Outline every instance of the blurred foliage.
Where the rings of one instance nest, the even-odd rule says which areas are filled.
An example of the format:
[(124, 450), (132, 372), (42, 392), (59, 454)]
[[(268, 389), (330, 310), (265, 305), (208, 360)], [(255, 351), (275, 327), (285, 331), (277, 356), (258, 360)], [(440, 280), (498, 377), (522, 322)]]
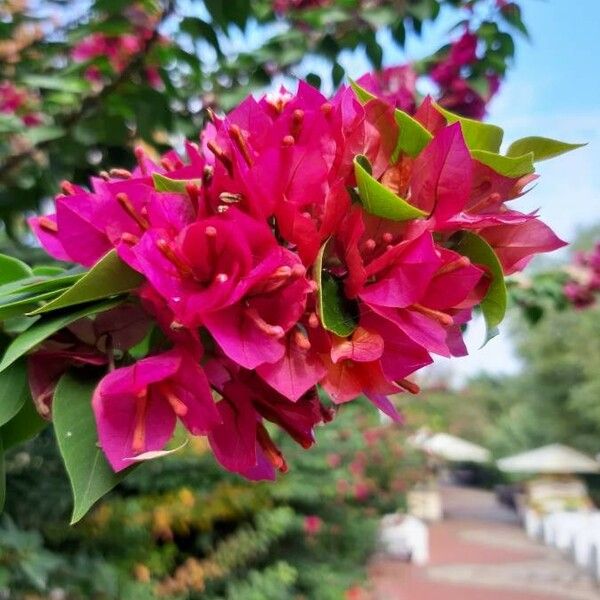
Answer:
[(422, 458), (406, 448), (405, 439), (411, 430), (397, 425), (382, 424), (376, 410), (365, 414), (364, 407), (349, 405), (341, 407), (333, 423), (317, 431), (318, 442), (309, 452), (279, 438), (289, 460), (290, 472), (273, 483), (249, 483), (218, 468), (200, 440), (165, 460), (148, 463), (139, 468), (76, 527), (67, 527), (69, 489), (49, 429), (22, 449), (7, 454), (7, 470), (11, 492), (0, 531), (0, 589), (10, 589), (14, 597), (28, 593), (44, 599), (61, 589), (68, 600), (159, 598), (231, 600), (341, 599), (346, 590), (365, 581), (363, 568), (376, 543), (379, 515), (405, 507), (405, 492), (422, 478)]

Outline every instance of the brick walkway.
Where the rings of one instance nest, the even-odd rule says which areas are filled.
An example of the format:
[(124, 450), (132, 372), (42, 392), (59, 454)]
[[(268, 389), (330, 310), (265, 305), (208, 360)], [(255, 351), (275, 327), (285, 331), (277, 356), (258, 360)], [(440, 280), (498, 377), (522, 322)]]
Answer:
[(375, 557), (370, 566), (371, 593), (367, 596), (369, 600), (600, 600), (600, 590), (587, 575), (575, 567), (556, 550), (550, 549), (528, 539), (518, 524), (513, 513), (497, 505), (492, 494), (476, 490), (453, 488), (446, 488), (443, 492), (445, 518), (443, 522), (432, 525), (430, 529), (430, 547), (431, 559), (428, 567), (419, 567), (381, 556)]

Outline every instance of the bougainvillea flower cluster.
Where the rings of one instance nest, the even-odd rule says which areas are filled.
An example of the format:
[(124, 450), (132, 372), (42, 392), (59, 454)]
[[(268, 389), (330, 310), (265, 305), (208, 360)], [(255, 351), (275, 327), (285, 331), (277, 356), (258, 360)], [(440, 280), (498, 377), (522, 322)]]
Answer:
[(577, 308), (586, 308), (595, 305), (600, 294), (600, 243), (597, 243), (593, 249), (588, 252), (578, 252), (576, 255), (572, 265), (568, 267), (569, 280), (564, 287), (564, 293), (570, 303)]
[[(125, 9), (124, 16), (133, 26), (131, 33), (111, 34), (96, 32), (83, 39), (73, 46), (71, 56), (76, 62), (89, 63), (99, 58), (107, 60), (112, 70), (116, 73), (123, 72), (133, 59), (143, 51), (147, 43), (154, 35), (154, 29), (159, 18), (158, 13), (149, 13), (142, 6), (134, 5)], [(163, 82), (156, 67), (148, 64), (145, 68), (145, 74), (149, 84), (158, 89)], [(102, 82), (103, 76), (101, 69), (96, 64), (91, 64), (86, 68), (85, 76), (92, 83)]]
[[(31, 219), (31, 224), (46, 252), (58, 259), (92, 267), (112, 251), (142, 281), (124, 307), (133, 313), (96, 316), (83, 332), (76, 327), (45, 343), (37, 352), (51, 357), (56, 369), (40, 378), (36, 352), (30, 357), (33, 382), (49, 415), (55, 372), (70, 364), (92, 364), (104, 372), (92, 398), (100, 445), (115, 472), (166, 447), (178, 422), (191, 434), (206, 436), (217, 460), (227, 469), (253, 479), (271, 478), (288, 467), (272, 435), (274, 424), (307, 449), (314, 443), (314, 427), (333, 418), (332, 407), (364, 396), (393, 419), (400, 420), (390, 396), (419, 390), (410, 377), (435, 357), (466, 355), (462, 332), (475, 307), (488, 303), (506, 275), (522, 269), (533, 256), (564, 245), (534, 214), (523, 214), (506, 203), (519, 197), (533, 177), (533, 167), (511, 176), (489, 165), (519, 160), (479, 150), (472, 128), (490, 127), (466, 120), (462, 124), (427, 98), (412, 118), (361, 89), (342, 88), (331, 100), (303, 82), (295, 94), (284, 89), (256, 100), (251, 96), (226, 116), (213, 115), (196, 143), (187, 143), (185, 158), (173, 151), (156, 161), (139, 149), (135, 170), (114, 169), (92, 179), (90, 190), (65, 182), (54, 214)], [(145, 353), (133, 355), (128, 351), (149, 327), (154, 331)]]
[(14, 115), (20, 119), (25, 126), (34, 126), (39, 124), (43, 121), (41, 115), (34, 110), (35, 100), (28, 92), (15, 86), (11, 82), (3, 81), (0, 84), (0, 114)]

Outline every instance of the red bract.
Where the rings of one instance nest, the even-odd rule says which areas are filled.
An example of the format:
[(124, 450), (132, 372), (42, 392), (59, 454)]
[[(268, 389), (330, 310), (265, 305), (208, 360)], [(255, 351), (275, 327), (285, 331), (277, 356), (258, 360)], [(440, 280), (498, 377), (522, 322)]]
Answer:
[[(168, 443), (178, 418), (193, 435), (205, 435), (221, 466), (251, 479), (270, 479), (288, 467), (270, 432), (278, 427), (307, 449), (314, 441), (313, 428), (333, 417), (316, 396), (320, 385), (336, 406), (363, 396), (395, 420), (401, 419), (390, 396), (420, 390), (410, 376), (439, 356), (462, 356), (467, 352), (461, 335), (474, 307), (498, 290), (493, 278), (520, 270), (532, 256), (563, 244), (535, 215), (520, 213), (505, 202), (518, 198), (535, 175), (509, 177), (473, 158), (482, 156), (469, 147), (460, 123), (451, 124), (428, 98), (414, 116), (432, 135), (430, 142), (422, 130), (420, 147), (404, 153), (410, 122), (381, 98), (361, 104), (351, 88), (342, 88), (331, 101), (304, 83), (294, 95), (282, 89), (259, 100), (248, 98), (227, 116), (212, 115), (197, 144), (187, 144), (185, 160), (172, 151), (155, 163), (140, 150), (133, 173), (117, 168), (92, 180), (91, 190), (65, 183), (56, 201), (56, 214), (30, 220), (44, 248), (54, 257), (91, 267), (111, 249), (144, 279), (134, 296), (155, 326), (142, 359), (125, 345), (110, 355), (91, 338), (63, 331), (32, 356), (32, 385), (41, 404), (51, 397), (53, 382), (66, 366), (88, 364), (108, 371), (96, 389), (93, 402), (101, 446), (115, 471), (154, 455)], [(473, 38), (466, 34), (449, 53), (456, 64), (469, 63), (475, 50)], [(461, 255), (464, 241), (477, 245), (482, 254)], [(106, 321), (108, 313), (93, 320), (96, 329)], [(40, 357), (49, 362), (47, 372), (39, 371)]]

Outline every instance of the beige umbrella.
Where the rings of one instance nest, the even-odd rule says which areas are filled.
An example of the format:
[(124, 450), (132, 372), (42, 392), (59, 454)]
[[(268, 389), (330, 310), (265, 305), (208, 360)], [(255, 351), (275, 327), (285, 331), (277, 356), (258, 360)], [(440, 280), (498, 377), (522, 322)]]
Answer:
[(591, 473), (600, 471), (600, 464), (594, 459), (568, 446), (560, 444), (552, 444), (529, 451), (500, 459), (497, 463), (499, 468), (504, 472), (527, 473), (554, 474)]
[(483, 447), (453, 435), (445, 433), (438, 433), (428, 436), (415, 437), (415, 445), (426, 452), (437, 457), (450, 461), (457, 462), (471, 462), (484, 463), (489, 461), (490, 457), (490, 452)]

